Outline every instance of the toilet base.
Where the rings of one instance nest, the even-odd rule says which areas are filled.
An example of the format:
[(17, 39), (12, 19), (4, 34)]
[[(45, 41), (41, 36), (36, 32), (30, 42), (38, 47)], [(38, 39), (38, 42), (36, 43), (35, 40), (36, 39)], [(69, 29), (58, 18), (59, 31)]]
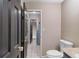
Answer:
[(46, 53), (48, 58), (63, 58), (64, 54), (63, 53), (56, 50), (48, 50)]

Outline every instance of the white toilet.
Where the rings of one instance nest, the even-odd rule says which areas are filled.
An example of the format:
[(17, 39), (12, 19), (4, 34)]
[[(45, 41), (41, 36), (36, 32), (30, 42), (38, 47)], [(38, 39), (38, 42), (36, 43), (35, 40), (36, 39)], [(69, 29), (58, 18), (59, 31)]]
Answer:
[(54, 50), (48, 50), (46, 53), (48, 58), (60, 58), (64, 57), (64, 52), (63, 54), (62, 48), (72, 48), (73, 47), (73, 43), (65, 40), (60, 40), (60, 50), (62, 51)]

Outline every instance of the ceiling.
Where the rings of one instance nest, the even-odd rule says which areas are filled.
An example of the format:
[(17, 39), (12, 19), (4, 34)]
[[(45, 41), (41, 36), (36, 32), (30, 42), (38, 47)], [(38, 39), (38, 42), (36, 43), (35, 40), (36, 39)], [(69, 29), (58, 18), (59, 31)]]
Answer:
[(24, 1), (27, 2), (41, 2), (52, 3), (61, 3), (65, 0), (22, 0), (23, 3)]

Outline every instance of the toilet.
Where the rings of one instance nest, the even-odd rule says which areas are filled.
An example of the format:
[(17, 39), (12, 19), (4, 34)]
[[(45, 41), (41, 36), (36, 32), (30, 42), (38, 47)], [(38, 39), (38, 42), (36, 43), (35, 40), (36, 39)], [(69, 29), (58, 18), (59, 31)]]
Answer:
[(49, 58), (63, 58), (64, 56), (64, 54), (62, 50), (64, 48), (73, 48), (73, 43), (65, 40), (60, 40), (60, 51), (56, 50), (49, 50), (46, 52), (46, 56)]

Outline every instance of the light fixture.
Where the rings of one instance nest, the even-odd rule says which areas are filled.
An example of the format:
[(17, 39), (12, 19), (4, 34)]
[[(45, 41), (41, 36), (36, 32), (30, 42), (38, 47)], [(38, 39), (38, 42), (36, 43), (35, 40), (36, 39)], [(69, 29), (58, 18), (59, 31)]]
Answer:
[(52, 3), (61, 3), (65, 0), (24, 0), (27, 2), (41, 2)]
[(35, 14), (38, 13), (34, 11), (31, 13)]

